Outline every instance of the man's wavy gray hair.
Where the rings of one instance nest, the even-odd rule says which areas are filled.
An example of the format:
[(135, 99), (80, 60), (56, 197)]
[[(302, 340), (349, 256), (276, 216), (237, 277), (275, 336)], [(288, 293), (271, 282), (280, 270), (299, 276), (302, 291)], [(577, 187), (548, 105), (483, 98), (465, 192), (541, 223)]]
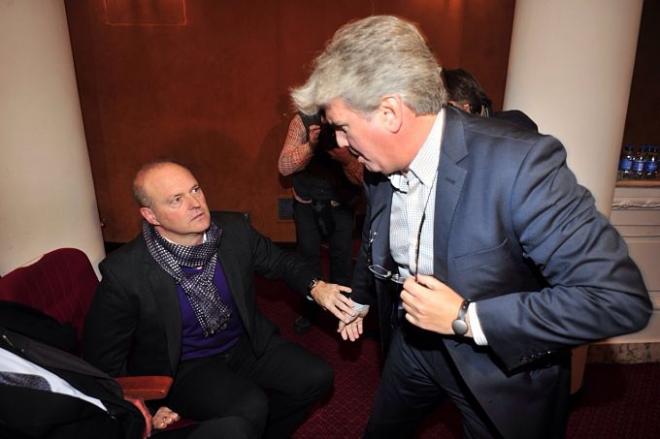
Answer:
[(441, 69), (420, 32), (414, 24), (393, 16), (371, 16), (347, 24), (338, 29), (324, 51), (315, 59), (313, 71), (305, 84), (292, 90), (291, 95), (297, 109), (306, 114), (315, 114), (336, 98), (341, 98), (354, 110), (367, 114), (378, 108), (382, 97), (389, 94), (399, 94), (406, 105), (419, 115), (437, 113), (448, 100), (440, 75)]

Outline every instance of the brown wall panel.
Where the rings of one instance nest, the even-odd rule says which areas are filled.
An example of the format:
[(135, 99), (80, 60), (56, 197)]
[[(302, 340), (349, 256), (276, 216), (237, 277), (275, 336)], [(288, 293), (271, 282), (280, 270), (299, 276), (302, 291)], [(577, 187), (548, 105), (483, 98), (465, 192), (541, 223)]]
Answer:
[(305, 80), (312, 59), (340, 24), (375, 13), (397, 14), (419, 23), (441, 62), (451, 67), (463, 66), (473, 71), (499, 107), (503, 97), (514, 1), (461, 0), (339, 0), (332, 2), (313, 0), (248, 1), (228, 0), (164, 0), (153, 8), (132, 0), (65, 0), (81, 102), (100, 215), (104, 223), (104, 240), (124, 243), (138, 232), (139, 219), (129, 191), (133, 174), (143, 162), (159, 157), (170, 157), (191, 166), (204, 188), (211, 208), (249, 211), (256, 226), (277, 241), (294, 241), (293, 222), (277, 220), (277, 198), (290, 196), (286, 180), (278, 176), (276, 164), (291, 113), (287, 90)]

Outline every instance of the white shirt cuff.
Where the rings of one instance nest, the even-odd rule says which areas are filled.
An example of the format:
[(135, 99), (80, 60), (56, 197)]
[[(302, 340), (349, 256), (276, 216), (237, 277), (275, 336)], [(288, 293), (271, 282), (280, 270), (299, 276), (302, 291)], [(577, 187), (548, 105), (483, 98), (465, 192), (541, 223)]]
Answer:
[(488, 342), (484, 333), (481, 326), (477, 312), (477, 303), (471, 302), (468, 307), (467, 314), (472, 335), (474, 340), (477, 345), (482, 346), (487, 346)]
[(352, 305), (353, 313), (356, 314), (367, 313), (369, 310), (369, 305), (364, 304), (360, 304), (356, 302), (353, 302), (353, 307)]

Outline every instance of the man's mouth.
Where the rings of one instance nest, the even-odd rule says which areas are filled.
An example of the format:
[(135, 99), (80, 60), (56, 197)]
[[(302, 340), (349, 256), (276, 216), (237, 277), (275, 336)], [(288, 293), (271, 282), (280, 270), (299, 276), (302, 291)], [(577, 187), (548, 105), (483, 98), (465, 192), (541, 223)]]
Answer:
[(353, 155), (357, 157), (361, 157), (360, 153), (353, 148), (353, 147), (349, 145), (348, 148), (349, 152)]
[(204, 217), (205, 213), (203, 211), (201, 212), (200, 212), (196, 215), (191, 218), (191, 222), (194, 221), (196, 221)]

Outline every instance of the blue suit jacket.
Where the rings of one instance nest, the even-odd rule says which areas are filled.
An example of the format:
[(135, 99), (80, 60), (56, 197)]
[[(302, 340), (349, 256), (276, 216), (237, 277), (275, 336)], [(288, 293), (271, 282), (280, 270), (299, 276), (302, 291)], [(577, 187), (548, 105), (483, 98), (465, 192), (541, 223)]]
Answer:
[[(448, 107), (437, 178), (434, 239), (434, 276), (447, 284), (462, 296), (476, 302), (480, 322), (488, 341), (488, 347), (478, 347), (471, 340), (448, 337), (441, 338), (466, 383), (490, 418), (505, 437), (530, 437), (529, 432), (541, 425), (564, 421), (569, 387), (569, 347), (644, 328), (650, 316), (651, 304), (640, 274), (619, 234), (596, 209), (591, 194), (578, 183), (565, 163), (566, 151), (556, 139), (493, 120), (471, 116)], [(355, 272), (352, 298), (359, 303), (378, 302), (382, 329), (387, 339), (389, 312), (393, 298), (387, 289), (388, 282), (375, 280), (366, 268), (369, 237), (376, 236), (371, 245), (373, 263), (394, 268), (389, 249), (389, 226), (392, 189), (389, 179), (379, 174), (365, 176), (369, 204), (363, 235), (362, 249)]]

